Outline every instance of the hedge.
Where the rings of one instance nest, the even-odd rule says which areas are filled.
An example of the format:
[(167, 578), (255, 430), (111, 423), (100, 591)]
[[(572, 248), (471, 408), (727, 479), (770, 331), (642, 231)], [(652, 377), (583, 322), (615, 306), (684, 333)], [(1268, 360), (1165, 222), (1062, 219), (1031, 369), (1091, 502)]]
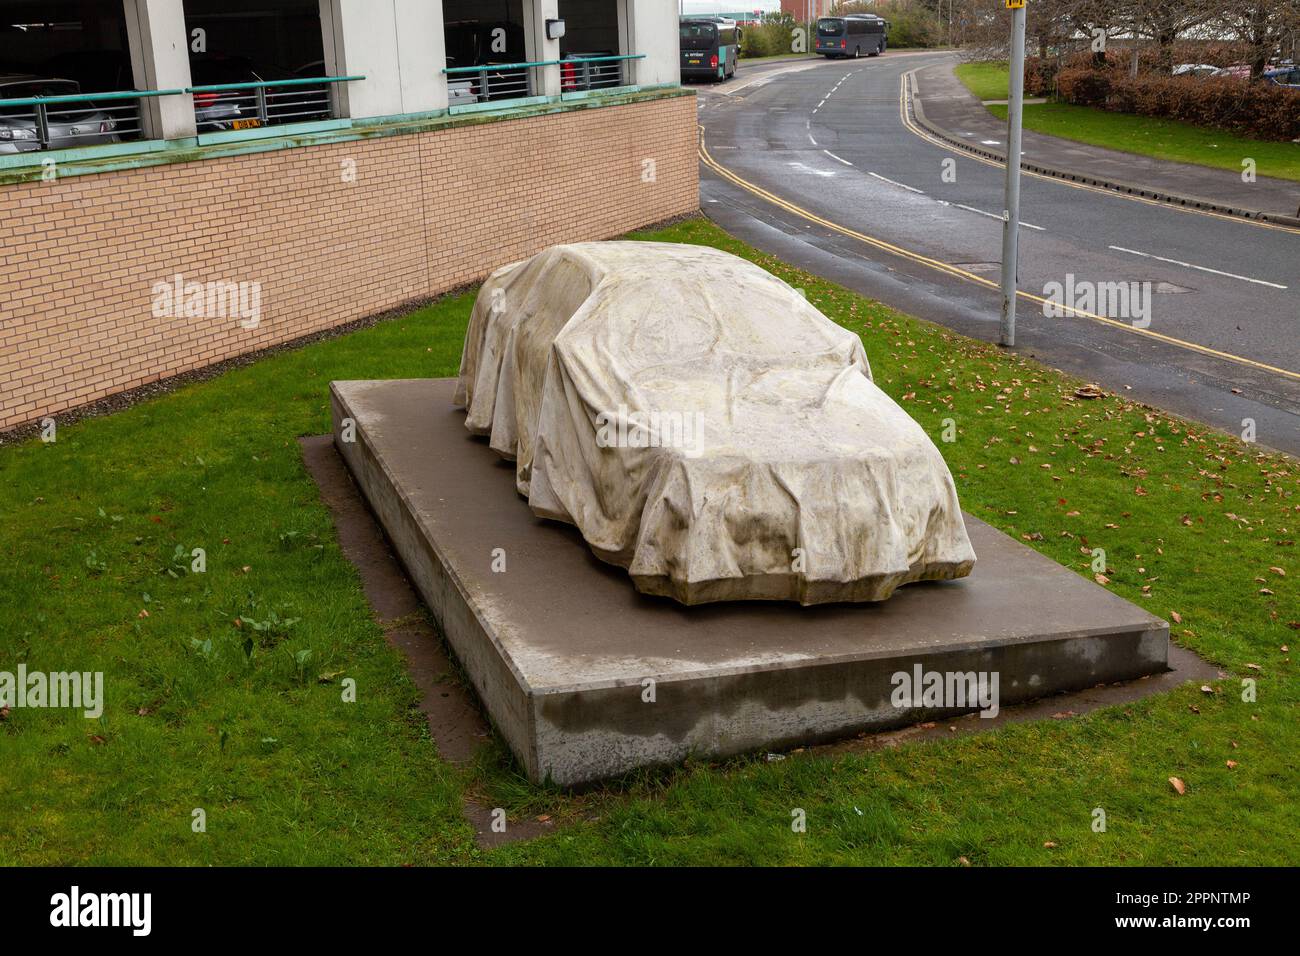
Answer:
[(1091, 58), (1075, 56), (1058, 69), (1054, 60), (1031, 58), (1026, 61), (1025, 88), (1027, 95), (1044, 96), (1053, 95), (1062, 102), (1185, 122), (1263, 140), (1287, 141), (1300, 138), (1300, 92), (1266, 82), (1236, 79), (1187, 76), (1174, 77), (1152, 72), (1132, 76), (1109, 56), (1106, 67), (1093, 67)]

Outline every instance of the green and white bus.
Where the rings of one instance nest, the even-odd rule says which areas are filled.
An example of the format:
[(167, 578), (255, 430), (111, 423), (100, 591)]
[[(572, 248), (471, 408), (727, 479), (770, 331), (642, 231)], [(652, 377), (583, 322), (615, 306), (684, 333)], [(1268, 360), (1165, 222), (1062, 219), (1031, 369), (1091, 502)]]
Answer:
[(720, 17), (700, 17), (680, 20), (681, 79), (696, 77), (720, 80), (735, 75), (739, 55), (740, 31), (735, 21)]
[(840, 17), (828, 17), (819, 19), (817, 24), (815, 52), (829, 58), (871, 56), (876, 56), (884, 52), (887, 47), (889, 22), (873, 14), (857, 14)]

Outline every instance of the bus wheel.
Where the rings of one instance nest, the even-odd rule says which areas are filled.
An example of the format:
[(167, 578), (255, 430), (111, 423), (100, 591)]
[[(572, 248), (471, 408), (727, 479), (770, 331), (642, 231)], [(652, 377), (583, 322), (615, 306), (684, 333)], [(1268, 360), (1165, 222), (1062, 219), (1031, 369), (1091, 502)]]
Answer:
[(869, 55), (873, 57), (881, 54), (882, 50), (881, 45), (877, 45), (877, 46)]
[(853, 58), (858, 59), (861, 55), (861, 51), (860, 46), (854, 48)]

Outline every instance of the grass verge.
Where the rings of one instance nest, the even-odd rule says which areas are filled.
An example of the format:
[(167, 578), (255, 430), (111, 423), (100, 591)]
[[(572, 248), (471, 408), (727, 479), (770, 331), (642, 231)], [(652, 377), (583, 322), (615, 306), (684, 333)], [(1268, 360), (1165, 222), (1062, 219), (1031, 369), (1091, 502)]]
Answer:
[[(13, 709), (0, 720), (0, 864), (544, 863), (1297, 864), (1294, 810), (1300, 758), (1291, 742), (1300, 702), (1287, 645), (1300, 625), (1294, 537), (1300, 515), (1298, 463), (1114, 396), (1084, 402), (1063, 374), (892, 310), (760, 254), (700, 219), (636, 237), (714, 245), (751, 258), (799, 288), (825, 313), (862, 336), (880, 385), (929, 431), (950, 464), (965, 508), (1091, 579), (1092, 548), (1105, 548), (1109, 588), (1175, 620), (1174, 637), (1224, 666), (1224, 679), (1119, 708), (896, 750), (828, 755), (808, 751), (776, 764), (750, 758), (637, 775), (576, 797), (529, 784), (495, 740), (469, 769), (452, 768), (433, 753), (400, 659), (383, 641), (302, 463), (295, 437), (327, 431), (329, 379), (454, 375), (472, 295), (449, 298), (401, 319), (264, 360), (123, 411), (61, 428), (53, 445), (33, 440), (0, 451), (0, 669), (104, 671), (107, 703), (98, 721), (66, 711)], [(466, 794), (511, 817), (547, 815), (555, 832), (531, 842), (480, 852), (459, 810)], [(807, 833), (791, 833), (791, 809), (807, 811)], [(356, 680), (357, 703), (341, 702), (340, 681)], [(1257, 681), (1257, 700), (1242, 700), (1242, 678)], [(193, 572), (193, 548), (206, 549), (206, 571)], [(948, 418), (957, 426), (957, 441), (939, 441)], [(1093, 832), (1096, 807), (1106, 811), (1106, 832)], [(194, 810), (205, 811), (206, 832), (194, 832)], [(1187, 781), (1184, 796), (1170, 788), (1169, 776)]]
[[(1242, 172), (1242, 159), (1248, 157), (1256, 161), (1258, 175), (1300, 181), (1300, 144), (1254, 140), (1177, 121), (1120, 113), (1063, 103), (1027, 104), (1024, 109), (1024, 129), (1139, 155)], [(967, 63), (956, 66), (955, 73), (971, 92), (983, 100), (1006, 99), (1008, 95), (1008, 71), (1005, 63)], [(1005, 120), (1008, 108), (999, 104), (986, 107), (998, 118)]]

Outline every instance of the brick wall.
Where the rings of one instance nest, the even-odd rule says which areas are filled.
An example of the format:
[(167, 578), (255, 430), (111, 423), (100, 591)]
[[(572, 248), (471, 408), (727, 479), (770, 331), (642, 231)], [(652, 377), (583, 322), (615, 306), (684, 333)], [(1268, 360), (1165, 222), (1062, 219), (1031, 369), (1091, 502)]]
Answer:
[[(606, 238), (698, 208), (695, 97), (680, 96), (369, 139), (0, 186), (0, 429), (12, 427), (122, 391), (378, 312), (479, 279), (494, 268), (559, 242)], [(179, 274), (185, 282), (260, 283), (260, 319), (254, 329), (239, 317), (155, 318), (155, 285)], [(643, 181), (646, 159), (654, 161), (654, 182)]]

